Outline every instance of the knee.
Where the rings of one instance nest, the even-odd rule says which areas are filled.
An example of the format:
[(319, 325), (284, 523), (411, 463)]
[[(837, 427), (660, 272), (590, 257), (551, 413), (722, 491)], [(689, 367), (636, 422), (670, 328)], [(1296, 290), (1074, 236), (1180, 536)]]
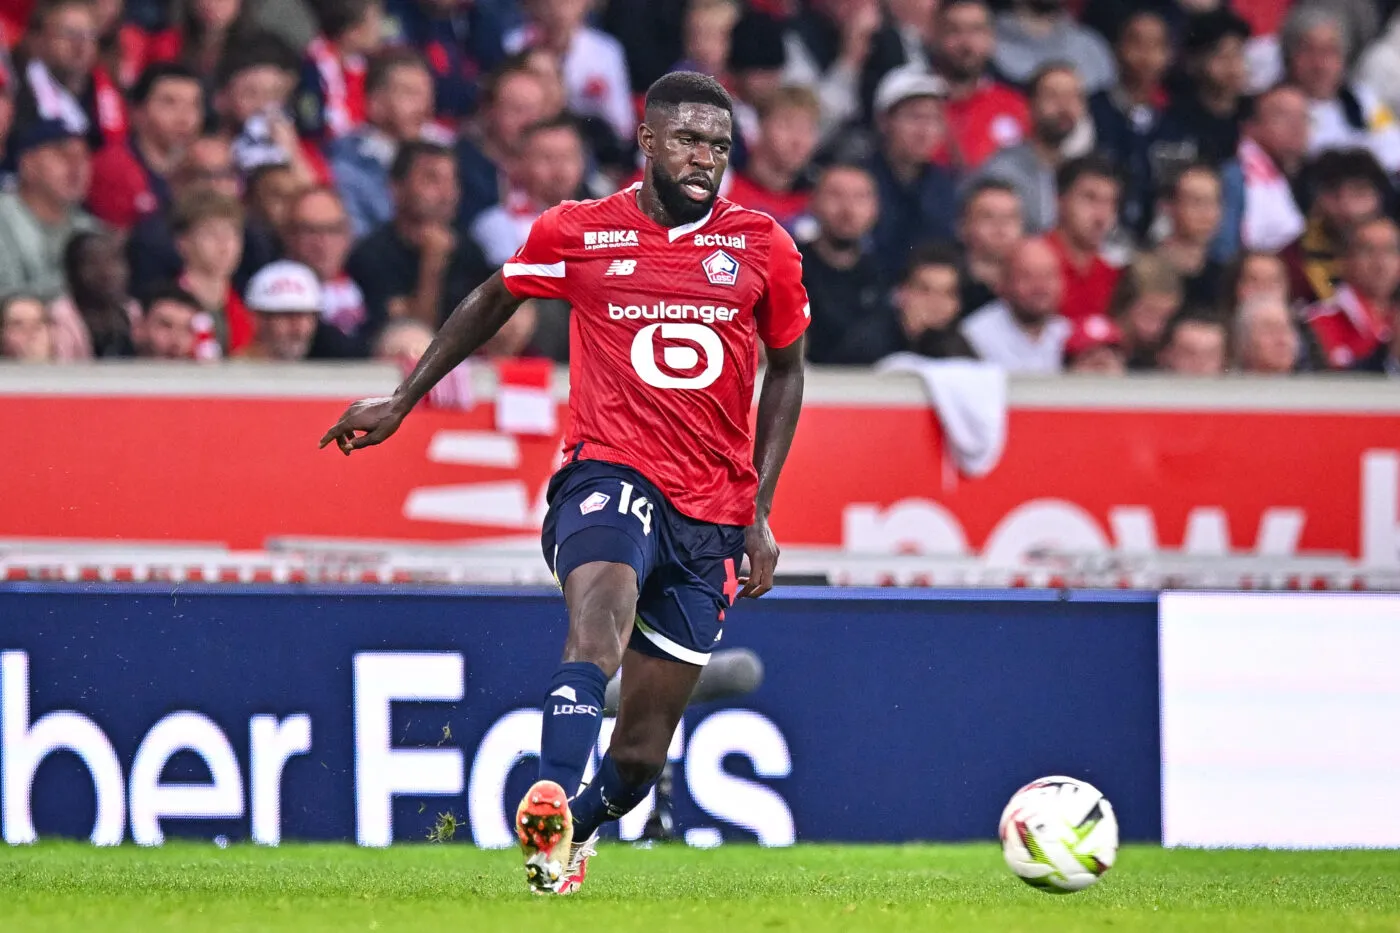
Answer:
[(659, 755), (644, 748), (632, 746), (617, 747), (615, 742), (609, 753), (619, 776), (625, 783), (634, 786), (649, 784), (659, 776), (666, 763), (666, 754), (664, 748)]

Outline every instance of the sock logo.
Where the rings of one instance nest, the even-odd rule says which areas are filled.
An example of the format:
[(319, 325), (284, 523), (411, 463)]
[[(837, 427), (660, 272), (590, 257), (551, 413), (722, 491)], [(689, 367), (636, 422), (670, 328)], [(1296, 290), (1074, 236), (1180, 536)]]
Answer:
[(549, 696), (557, 696), (565, 699), (572, 703), (577, 703), (577, 696), (574, 688), (564, 685), (553, 691)]
[(594, 705), (566, 703), (553, 705), (552, 715), (580, 715), (599, 716), (601, 711), (599, 707)]

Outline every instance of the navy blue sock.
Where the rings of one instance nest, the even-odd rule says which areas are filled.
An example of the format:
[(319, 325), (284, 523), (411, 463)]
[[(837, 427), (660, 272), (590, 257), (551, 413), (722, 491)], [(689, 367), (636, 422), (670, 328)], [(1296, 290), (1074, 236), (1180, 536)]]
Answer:
[(569, 804), (574, 826), (574, 840), (584, 841), (605, 822), (620, 819), (643, 801), (656, 782), (656, 775), (641, 785), (626, 784), (619, 774), (610, 752), (603, 759), (592, 782)]
[(569, 796), (576, 794), (600, 731), (607, 678), (597, 665), (587, 662), (562, 663), (550, 682), (543, 710), (539, 779), (557, 782)]

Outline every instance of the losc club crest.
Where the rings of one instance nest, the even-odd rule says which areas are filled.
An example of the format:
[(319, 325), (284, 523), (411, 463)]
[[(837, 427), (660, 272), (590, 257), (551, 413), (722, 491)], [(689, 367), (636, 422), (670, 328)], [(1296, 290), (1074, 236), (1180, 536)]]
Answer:
[(732, 286), (736, 283), (740, 266), (737, 260), (723, 250), (717, 250), (702, 261), (702, 266), (709, 282), (713, 285)]

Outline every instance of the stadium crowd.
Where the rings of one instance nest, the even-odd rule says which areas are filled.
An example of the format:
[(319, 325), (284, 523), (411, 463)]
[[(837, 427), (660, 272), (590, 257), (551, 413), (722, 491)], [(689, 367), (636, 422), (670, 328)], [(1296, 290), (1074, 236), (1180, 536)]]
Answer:
[[(734, 152), (722, 195), (772, 215), (800, 242), (811, 303), (810, 360), (866, 366), (896, 352), (988, 359), (1017, 372), (1158, 370), (1197, 375), (1358, 369), (1400, 376), (1400, 211), (1400, 23), (1395, 0), (738, 0), (36, 0), (0, 3), (0, 174), (0, 356), (13, 360), (378, 358), (412, 362), (454, 304), (514, 253), (538, 214), (565, 199), (605, 195), (639, 178), (635, 133), (641, 92), (663, 72), (689, 68), (718, 76), (736, 97)], [(567, 358), (568, 306), (529, 301), (482, 355)]]

